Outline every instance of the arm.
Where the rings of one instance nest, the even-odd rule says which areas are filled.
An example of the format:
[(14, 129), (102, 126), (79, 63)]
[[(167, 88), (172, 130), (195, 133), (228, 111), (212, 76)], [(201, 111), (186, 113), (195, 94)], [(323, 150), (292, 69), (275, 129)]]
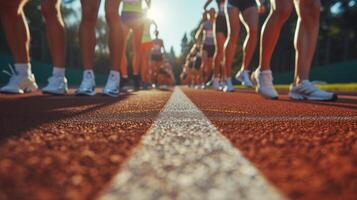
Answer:
[(207, 11), (207, 9), (208, 5), (214, 0), (207, 0), (207, 1), (204, 6), (204, 10)]
[(203, 25), (201, 24), (198, 30), (195, 35), (195, 39), (196, 41), (199, 40), (200, 37), (203, 31)]

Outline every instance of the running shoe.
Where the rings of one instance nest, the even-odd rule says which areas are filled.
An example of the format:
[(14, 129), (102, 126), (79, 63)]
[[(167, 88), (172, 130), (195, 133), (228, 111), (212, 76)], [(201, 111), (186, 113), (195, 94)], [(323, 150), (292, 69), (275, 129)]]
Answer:
[(221, 86), (220, 79), (218, 78), (214, 78), (213, 83), (212, 85), (213, 89), (217, 90), (221, 90)]
[(224, 92), (233, 92), (234, 90), (234, 89), (231, 78), (228, 78), (228, 80), (227, 78), (224, 86), (223, 89)]
[(45, 93), (49, 94), (62, 95), (66, 94), (68, 91), (68, 86), (67, 79), (64, 77), (59, 77), (53, 76), (48, 79), (48, 84), (46, 87), (42, 88), (42, 92)]
[(246, 87), (253, 87), (253, 83), (251, 81), (249, 77), (249, 71), (247, 70), (241, 70), (238, 72), (237, 73), (235, 77), (237, 81), (238, 79), (239, 83), (240, 81), (242, 85)]
[(318, 88), (312, 83), (307, 80), (303, 80), (300, 84), (296, 85), (291, 84), (290, 86), (290, 90), (288, 95), (290, 99), (297, 100), (304, 100), (323, 101), (330, 101), (337, 100), (337, 95), (334, 93), (325, 91)]
[(83, 77), (83, 79), (81, 83), (79, 88), (75, 91), (76, 95), (80, 96), (84, 95), (85, 96), (92, 96), (96, 95), (95, 86), (95, 80), (93, 74), (89, 72), (86, 72)]
[(271, 70), (266, 70), (262, 71), (261, 72), (259, 68), (253, 72), (251, 78), (251, 79), (256, 86), (256, 91), (262, 96), (269, 99), (278, 99), (278, 94), (273, 85), (273, 79)]
[(114, 97), (118, 97), (120, 92), (120, 76), (116, 76), (113, 74), (109, 74), (106, 85), (105, 86), (103, 89), (103, 94), (109, 96)]
[(38, 87), (36, 83), (35, 78), (33, 74), (23, 75), (17, 74), (10, 64), (10, 68), (11, 72), (7, 72), (7, 71), (4, 72), (10, 75), (10, 78), (7, 84), (1, 88), (0, 87), (0, 92), (5, 93), (21, 94), (26, 93), (32, 92), (38, 89)]

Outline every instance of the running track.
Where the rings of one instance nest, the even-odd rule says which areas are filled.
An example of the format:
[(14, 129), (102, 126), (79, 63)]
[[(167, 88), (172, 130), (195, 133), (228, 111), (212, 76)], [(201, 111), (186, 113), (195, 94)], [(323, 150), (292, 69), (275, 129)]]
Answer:
[(268, 101), (247, 90), (229, 94), (208, 90), (194, 90), (183, 87), (167, 91), (142, 91), (124, 95), (117, 99), (104, 97), (43, 96), (38, 93), (20, 96), (16, 95), (0, 95), (0, 199), (165, 199), (357, 199), (357, 96), (352, 94), (342, 96), (338, 102), (292, 102), (284, 95), (277, 101)]

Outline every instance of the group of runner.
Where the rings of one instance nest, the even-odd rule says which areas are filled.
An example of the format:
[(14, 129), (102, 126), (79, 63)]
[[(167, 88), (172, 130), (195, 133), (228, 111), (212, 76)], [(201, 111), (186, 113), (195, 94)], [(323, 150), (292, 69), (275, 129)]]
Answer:
[[(134, 89), (137, 90), (141, 88), (148, 89), (151, 83), (156, 87), (158, 83), (169, 84), (175, 84), (172, 67), (164, 57), (164, 46), (163, 42), (159, 37), (159, 32), (155, 23), (147, 17), (144, 2), (148, 10), (150, 8), (151, 0), (105, 0), (105, 15), (108, 26), (108, 33), (109, 39), (108, 44), (112, 66), (105, 86), (102, 94), (114, 97), (119, 95), (121, 86), (125, 85), (128, 81), (127, 59), (125, 55), (129, 33), (132, 32), (132, 58)], [(34, 76), (31, 69), (29, 48), (30, 42), (30, 35), (28, 26), (24, 12), (24, 7), (30, 0), (0, 0), (0, 17), (6, 37), (9, 46), (14, 60), (14, 69), (11, 68), (10, 78), (7, 84), (0, 89), (0, 92), (7, 93), (15, 93), (20, 94), (34, 91), (38, 89)], [(61, 12), (61, 0), (41, 0), (41, 9), (46, 25), (48, 43), (53, 64), (53, 71), (52, 75), (48, 80), (48, 85), (41, 89), (45, 93), (60, 95), (68, 93), (68, 84), (65, 75), (65, 28)], [(79, 31), (79, 38), (81, 54), (81, 60), (84, 70), (81, 84), (77, 89), (75, 93), (78, 95), (85, 95), (92, 96), (96, 94), (95, 85), (95, 75), (93, 70), (95, 53), (96, 39), (95, 28), (100, 4), (102, 0), (81, 0), (82, 16)], [(155, 39), (151, 39), (151, 26), (155, 25)], [(122, 2), (123, 6), (119, 15), (119, 8)]]
[[(207, 87), (211, 82), (214, 89), (226, 92), (234, 92), (234, 87), (232, 81), (232, 67), (240, 31), (241, 23), (247, 32), (243, 45), (242, 62), (240, 69), (234, 77), (244, 86), (249, 87), (255, 87), (257, 92), (264, 97), (270, 99), (278, 99), (278, 93), (274, 87), (271, 66), (271, 59), (282, 28), (294, 8), (298, 16), (294, 42), (295, 48), (295, 71), (294, 80), (289, 89), (289, 98), (296, 100), (336, 100), (338, 96), (334, 93), (321, 90), (309, 81), (309, 75), (318, 37), (320, 10), (320, 0), (270, 0), (270, 12), (263, 25), (260, 36), (259, 55), (259, 67), (250, 74), (251, 61), (257, 45), (259, 15), (265, 12), (265, 8), (262, 0), (216, 0), (218, 11), (217, 13), (214, 8), (207, 9), (214, 0), (207, 0), (204, 9), (203, 15), (200, 26), (195, 37), (195, 42), (188, 54), (180, 77), (182, 84), (186, 84), (194, 87), (197, 89)], [(211, 81), (211, 72), (213, 68), (213, 78)]]

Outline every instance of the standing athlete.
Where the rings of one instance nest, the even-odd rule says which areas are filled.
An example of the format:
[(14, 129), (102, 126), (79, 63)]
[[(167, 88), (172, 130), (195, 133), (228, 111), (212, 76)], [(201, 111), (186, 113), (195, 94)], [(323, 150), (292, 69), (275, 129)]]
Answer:
[[(30, 42), (30, 34), (23, 8), (28, 1), (26, 0), (0, 0), (0, 13), (1, 21), (3, 25), (7, 40), (9, 46), (14, 60), (15, 72), (14, 70), (9, 81), (5, 86), (0, 89), (1, 92), (10, 93), (16, 93), (20, 94), (26, 92), (30, 92), (36, 90), (38, 87), (31, 69), (29, 48)], [(61, 0), (41, 0), (41, 10), (45, 20), (46, 25), (48, 42), (53, 64), (53, 75), (47, 80), (49, 81), (47, 86), (43, 88), (43, 93), (58, 94), (64, 94), (68, 92), (67, 81), (65, 77), (65, 40), (64, 25), (60, 9)]]
[[(94, 64), (94, 58), (96, 39), (95, 28), (100, 4), (101, 0), (81, 0), (82, 12), (82, 17), (79, 32), (79, 37), (81, 53), (81, 58), (84, 69), (82, 82), (76, 92), (77, 95), (84, 95), (93, 96), (96, 94), (95, 89), (95, 80), (93, 68)], [(119, 73), (123, 48), (123, 33), (119, 14), (118, 12), (121, 0), (105, 0), (105, 10), (106, 20), (108, 24), (108, 28), (109, 38), (108, 43), (112, 65), (106, 84), (103, 90), (103, 94), (109, 96), (116, 97), (119, 95), (120, 73)]]
[(163, 52), (165, 52), (165, 49), (163, 40), (158, 37), (159, 36), (159, 32), (157, 29), (155, 32), (155, 39), (151, 42), (153, 42), (153, 46), (151, 52), (151, 73), (153, 88), (156, 88), (158, 83), (158, 79), (159, 71), (160, 68), (163, 63)]
[[(128, 74), (127, 65), (126, 50), (128, 37), (131, 30), (133, 34), (132, 41), (132, 61), (133, 71), (134, 89), (139, 91), (140, 85), (140, 77), (139, 73), (140, 61), (142, 59), (141, 54), (141, 46), (142, 38), (144, 27), (144, 15), (142, 5), (143, 0), (123, 0), (123, 5), (121, 15), (121, 17), (123, 24), (124, 50), (122, 55), (121, 70), (123, 78), (127, 80)], [(145, 0), (148, 7), (150, 7), (150, 0)]]
[(249, 69), (250, 63), (256, 47), (257, 40), (257, 36), (259, 13), (264, 11), (264, 8), (260, 0), (228, 0), (228, 4), (231, 9), (228, 9), (229, 25), (230, 29), (229, 38), (226, 45), (226, 57), (225, 70), (226, 84), (224, 87), (224, 91), (229, 92), (234, 91), (231, 79), (232, 67), (233, 61), (236, 51), (237, 45), (237, 41), (239, 37), (240, 29), (240, 20), (245, 27), (247, 34), (244, 42), (243, 49), (243, 59), (241, 69), (236, 76), (237, 79), (243, 83), (241, 84), (252, 88), (253, 85), (249, 78)]
[(143, 83), (143, 88), (148, 90), (149, 86), (150, 78), (149, 72), (150, 60), (151, 50), (153, 46), (153, 44), (151, 36), (151, 32), (150, 32), (152, 23), (155, 27), (155, 32), (158, 28), (157, 25), (153, 20), (146, 17), (144, 20), (144, 29), (142, 38), (141, 49), (141, 71), (140, 69), (141, 75), (141, 79)]
[(296, 100), (301, 100), (305, 99), (310, 100), (333, 100), (337, 99), (337, 95), (334, 93), (321, 90), (313, 85), (309, 80), (310, 69), (316, 46), (318, 35), (320, 11), (320, 0), (270, 0), (271, 6), (270, 14), (269, 15), (264, 23), (261, 35), (260, 62), (259, 67), (252, 75), (252, 79), (257, 82), (257, 92), (264, 97), (271, 99), (278, 99), (278, 94), (273, 85), (273, 81), (271, 69), (271, 58), (281, 31), (283, 25), (289, 17), (294, 6), (298, 16), (297, 24), (295, 32), (295, 38), (294, 42), (295, 46), (295, 70), (294, 81), (290, 87), (289, 98)]
[(215, 51), (215, 42), (213, 29), (216, 12), (212, 7), (209, 11), (204, 13), (204, 19), (201, 24), (199, 29), (196, 34), (195, 38), (198, 39), (201, 34), (203, 35), (203, 47), (201, 51), (202, 57), (202, 64), (200, 70), (202, 86), (202, 88), (205, 88), (205, 85), (208, 81), (211, 75), (212, 66), (213, 62), (213, 58)]
[[(226, 17), (225, 15), (226, 11), (226, 1), (224, 0), (216, 0), (216, 1), (218, 8), (218, 13), (215, 19), (214, 28), (215, 47), (214, 64), (214, 71), (213, 88), (217, 90), (221, 89), (220, 80), (221, 75), (222, 77), (222, 68), (225, 55), (224, 49), (224, 45), (228, 35), (228, 27)], [(214, 0), (208, 0), (204, 6), (204, 10), (207, 10), (208, 5)]]

